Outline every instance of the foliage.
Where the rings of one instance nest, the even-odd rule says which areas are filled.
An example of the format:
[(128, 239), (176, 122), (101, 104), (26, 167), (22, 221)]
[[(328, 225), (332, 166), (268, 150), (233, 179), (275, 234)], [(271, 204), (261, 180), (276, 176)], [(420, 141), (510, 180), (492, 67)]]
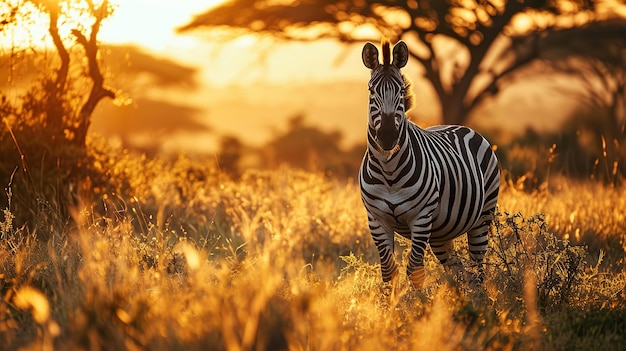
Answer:
[[(626, 311), (623, 213), (626, 209), (624, 189), (562, 180), (555, 182), (562, 188), (529, 193), (508, 184), (503, 188), (498, 219), (492, 231), (485, 287), (477, 290), (467, 282), (462, 269), (444, 270), (431, 253), (426, 256), (427, 281), (424, 290), (411, 290), (404, 276), (392, 295), (383, 295), (387, 288), (381, 281), (377, 253), (370, 239), (356, 184), (310, 172), (286, 168), (245, 172), (235, 181), (205, 160), (192, 160), (184, 156), (172, 161), (145, 158), (92, 140), (89, 150), (95, 166), (109, 181), (108, 186), (81, 195), (79, 204), (71, 210), (76, 225), (68, 226), (49, 220), (50, 240), (43, 241), (25, 227), (15, 225), (10, 207), (5, 209), (0, 225), (0, 342), (8, 349), (31, 347), (70, 349), (358, 349), (457, 349), (602, 348), (626, 343), (621, 332)], [(586, 239), (591, 243), (608, 237), (610, 255), (566, 239), (573, 230), (593, 233)], [(461, 239), (456, 244), (458, 261), (465, 264), (470, 258)], [(407, 241), (399, 241), (399, 255), (406, 261)]]
[(582, 112), (564, 122), (558, 131), (539, 133), (530, 129), (507, 144), (500, 145), (498, 156), (501, 163), (512, 179), (517, 180), (521, 179), (526, 182), (527, 188), (534, 189), (549, 181), (551, 176), (562, 175), (578, 180), (590, 179), (599, 181), (605, 184), (617, 185), (622, 184), (626, 173), (626, 133), (624, 128), (626, 124), (616, 125), (613, 115), (598, 113), (587, 115)]
[(316, 172), (322, 172), (330, 176), (345, 179), (355, 178), (367, 146), (359, 144), (348, 149), (342, 148), (343, 138), (342, 133), (336, 130), (327, 131), (314, 126), (306, 122), (303, 115), (298, 114), (290, 118), (285, 132), (275, 134), (274, 138), (260, 147), (254, 147), (246, 144), (234, 136), (223, 137), (218, 152), (218, 161), (221, 169), (234, 177), (239, 177), (243, 171), (250, 168), (261, 169), (275, 169), (283, 166)]

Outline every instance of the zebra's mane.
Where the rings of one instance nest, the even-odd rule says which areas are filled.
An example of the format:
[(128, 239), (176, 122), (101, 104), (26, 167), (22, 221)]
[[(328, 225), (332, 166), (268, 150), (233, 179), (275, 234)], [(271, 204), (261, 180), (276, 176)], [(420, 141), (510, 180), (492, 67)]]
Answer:
[(413, 91), (412, 81), (403, 73), (402, 72), (402, 77), (404, 81), (405, 89), (404, 99), (405, 113), (412, 109), (414, 107), (415, 97)]
[(383, 65), (388, 66), (386, 65), (390, 65), (391, 62), (390, 57), (391, 59), (390, 41), (387, 37), (383, 36), (381, 40), (382, 53), (383, 57)]

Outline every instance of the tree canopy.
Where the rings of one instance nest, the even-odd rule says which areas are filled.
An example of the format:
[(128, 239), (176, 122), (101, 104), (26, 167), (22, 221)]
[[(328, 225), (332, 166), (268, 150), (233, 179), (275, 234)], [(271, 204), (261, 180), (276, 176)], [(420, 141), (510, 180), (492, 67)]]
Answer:
[[(423, 75), (432, 85), (439, 100), (444, 123), (462, 123), (480, 102), (498, 92), (504, 79), (544, 54), (540, 49), (552, 50), (556, 46), (567, 50), (571, 38), (562, 42), (562, 35), (551, 35), (572, 28), (584, 28), (600, 20), (595, 2), (586, 0), (558, 1), (543, 0), (511, 1), (479, 0), (413, 0), (402, 2), (387, 0), (309, 0), (291, 1), (231, 0), (198, 15), (178, 30), (184, 32), (199, 28), (217, 28), (226, 27), (244, 32), (263, 33), (288, 40), (311, 40), (323, 38), (335, 38), (347, 43), (378, 39), (382, 35), (389, 37), (392, 41), (407, 40), (413, 57), (423, 69)], [(623, 21), (619, 21), (601, 33), (612, 39), (620, 39), (625, 28)], [(452, 54), (440, 48), (444, 37), (457, 49)], [(599, 34), (597, 29), (589, 32)]]

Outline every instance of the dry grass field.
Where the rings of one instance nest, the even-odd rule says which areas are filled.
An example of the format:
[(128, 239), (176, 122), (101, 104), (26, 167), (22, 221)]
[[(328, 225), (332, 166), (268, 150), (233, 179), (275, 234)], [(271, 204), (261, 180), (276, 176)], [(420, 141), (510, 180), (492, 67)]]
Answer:
[[(93, 151), (94, 166), (106, 180), (106, 186), (99, 186), (94, 178), (67, 189), (76, 203), (68, 211), (70, 219), (57, 210), (57, 204), (41, 200), (32, 211), (36, 229), (18, 224), (11, 210), (21, 199), (38, 197), (36, 190), (9, 184), (6, 193), (9, 205), (0, 218), (0, 345), (7, 350), (374, 350), (386, 349), (405, 350), (611, 350), (626, 349), (626, 189), (553, 177), (545, 187), (531, 191), (511, 182), (503, 184), (498, 217), (492, 229), (484, 288), (470, 287), (460, 265), (448, 274), (430, 253), (426, 256), (426, 286), (420, 290), (411, 289), (404, 275), (393, 292), (381, 282), (377, 253), (369, 234), (357, 182), (288, 168), (246, 172), (235, 181), (210, 162), (198, 162), (182, 156), (173, 162), (136, 156), (122, 150)], [(462, 238), (455, 244), (459, 264), (470, 264)], [(398, 238), (397, 254), (404, 262), (408, 245)]]

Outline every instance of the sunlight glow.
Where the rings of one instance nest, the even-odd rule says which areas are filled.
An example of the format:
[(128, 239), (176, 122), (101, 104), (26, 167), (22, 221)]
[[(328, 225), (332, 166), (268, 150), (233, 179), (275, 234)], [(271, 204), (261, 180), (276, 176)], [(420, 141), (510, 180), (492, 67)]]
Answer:
[[(201, 2), (162, 0), (111, 0), (114, 10), (113, 15), (103, 21), (98, 37), (101, 42), (119, 44), (135, 44), (157, 51), (167, 50), (175, 42), (176, 46), (192, 46), (195, 39), (190, 35), (178, 36), (174, 33), (175, 28), (184, 24), (191, 19), (193, 15), (204, 11), (224, 1), (222, 0), (210, 0)], [(0, 20), (12, 22), (12, 25), (5, 26), (0, 33), (0, 47), (5, 48), (11, 47), (15, 49), (35, 48), (53, 45), (48, 34), (49, 19), (32, 2), (23, 3), (17, 0), (9, 0), (0, 3), (0, 13), (4, 13)], [(47, 1), (43, 5), (58, 4), (64, 7), (73, 6), (67, 17), (59, 17), (59, 27), (61, 36), (66, 40), (74, 40), (70, 33), (73, 28), (82, 30), (90, 25), (92, 20), (80, 17), (80, 11), (86, 11), (86, 3), (78, 1)], [(10, 16), (13, 9), (18, 9), (14, 16)], [(97, 5), (102, 1), (93, 1)]]
[(242, 48), (247, 48), (251, 47), (257, 42), (257, 38), (252, 35), (243, 35), (233, 40), (231, 44), (235, 47)]
[(0, 4), (0, 13), (3, 13), (1, 20), (7, 22), (0, 32), (0, 48), (12, 48), (18, 50), (30, 47), (40, 47), (45, 42), (48, 31), (48, 19), (41, 13), (37, 10), (36, 6), (31, 3), (21, 4), (15, 1), (6, 1)]
[(516, 31), (521, 33), (525, 33), (531, 30), (533, 26), (533, 19), (528, 14), (520, 13), (521, 14), (516, 14), (512, 19), (511, 21), (512, 27)]
[(115, 12), (102, 28), (100, 38), (104, 42), (120, 44), (132, 43), (141, 45), (157, 51), (165, 50), (175, 42), (179, 45), (191, 46), (194, 38), (188, 35), (178, 36), (173, 30), (189, 21), (193, 15), (204, 11), (223, 2), (223, 0), (193, 1), (149, 0), (112, 0), (116, 5)]

